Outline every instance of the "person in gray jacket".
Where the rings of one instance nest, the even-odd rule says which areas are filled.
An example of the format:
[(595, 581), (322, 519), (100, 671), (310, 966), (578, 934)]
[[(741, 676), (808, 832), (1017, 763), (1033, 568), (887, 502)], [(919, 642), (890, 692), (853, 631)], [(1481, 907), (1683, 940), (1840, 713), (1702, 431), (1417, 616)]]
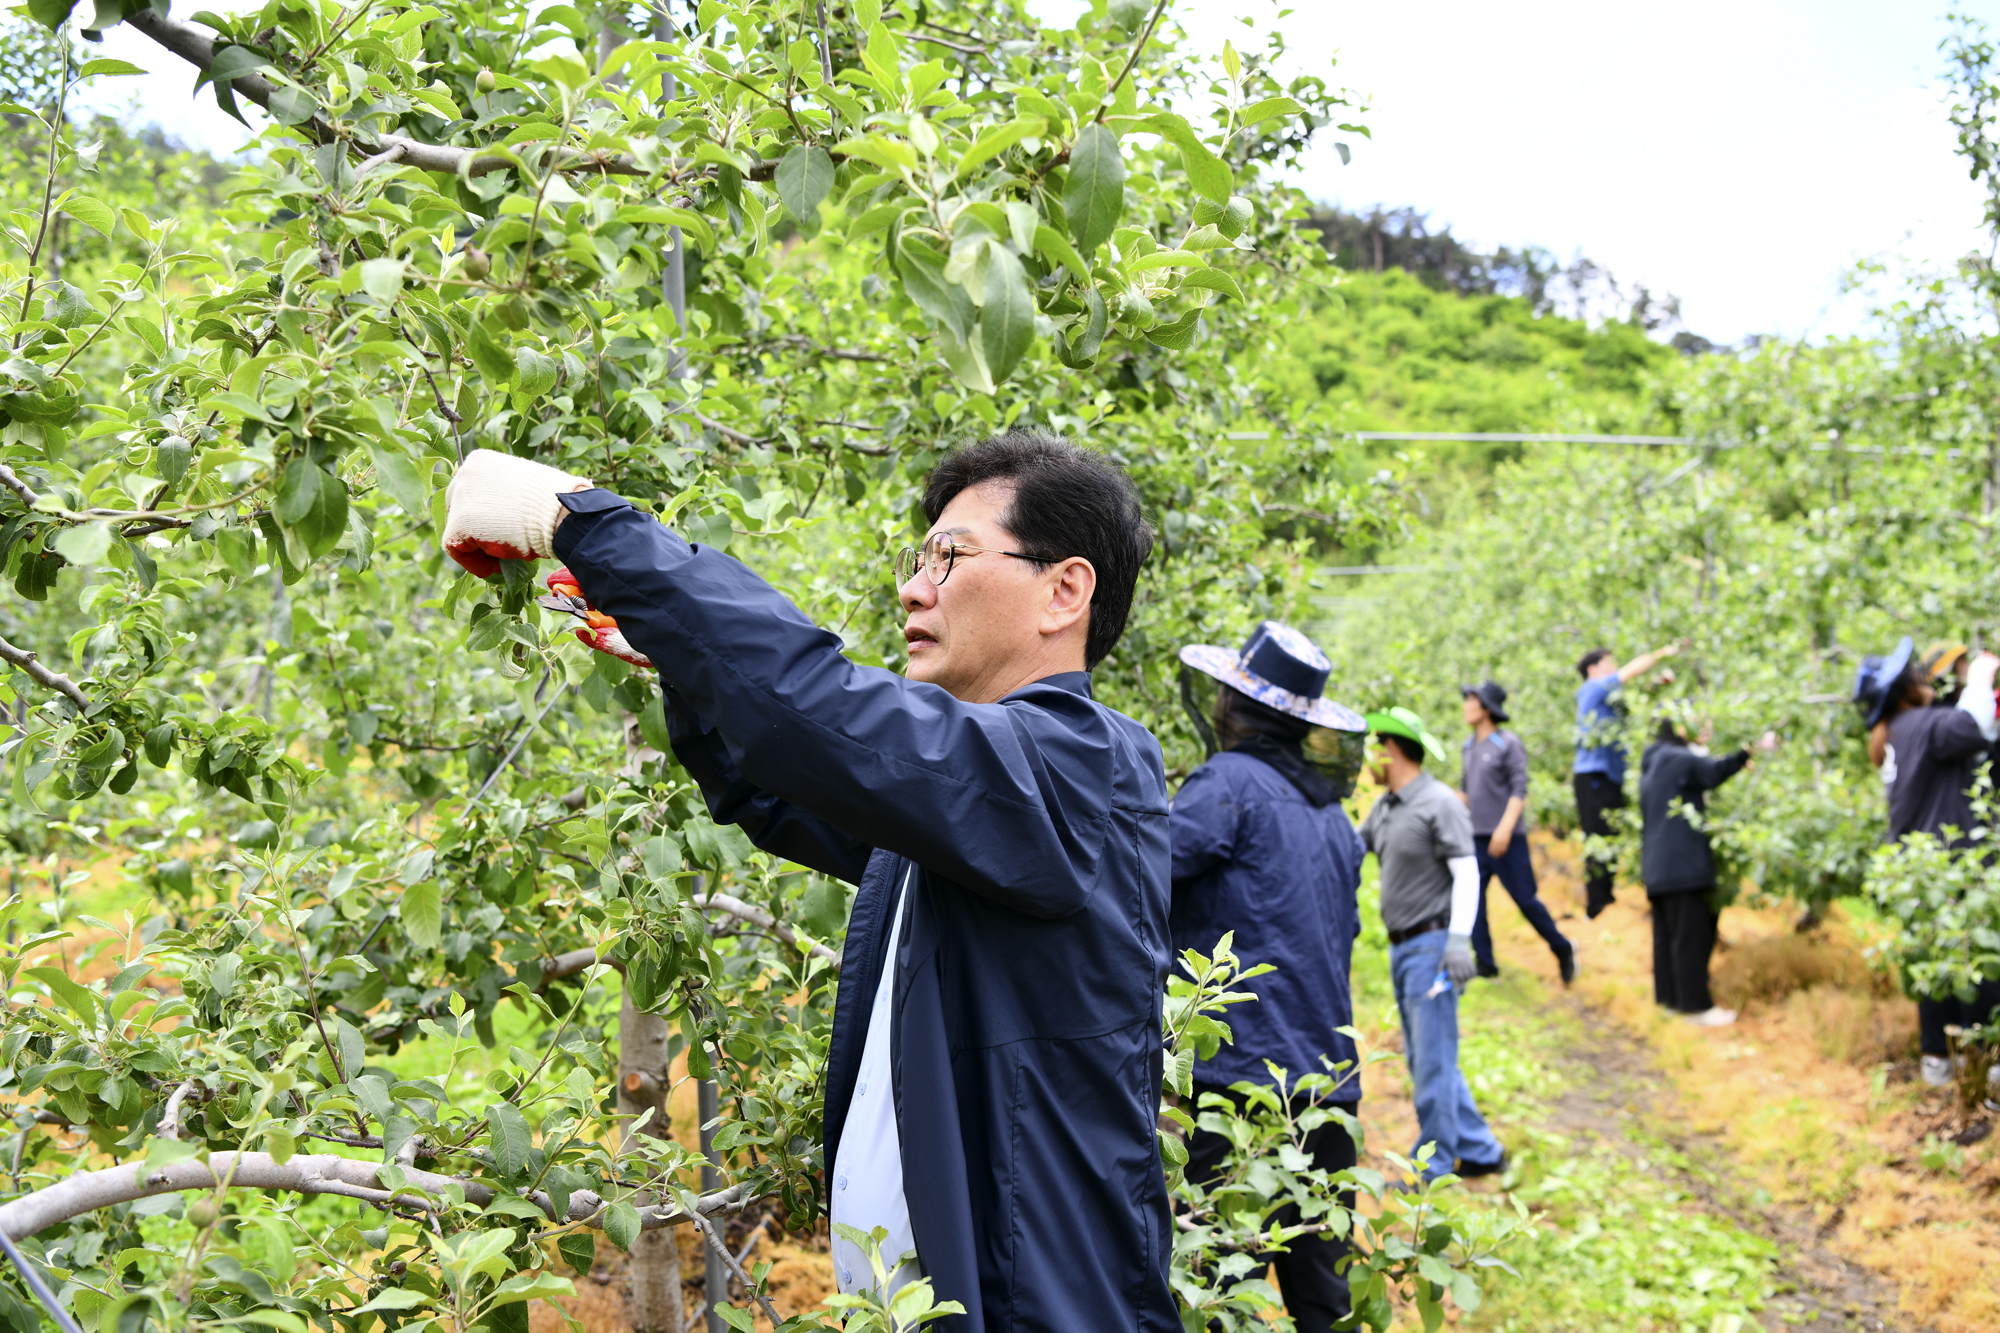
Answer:
[(1471, 942), (1480, 976), (1490, 978), (1499, 975), (1486, 910), (1486, 886), (1496, 875), (1525, 918), (1552, 950), (1564, 985), (1572, 983), (1576, 974), (1575, 945), (1561, 933), (1547, 907), (1540, 900), (1527, 838), (1528, 764), (1521, 738), (1498, 725), (1508, 720), (1506, 689), (1494, 680), (1476, 685), (1462, 685), (1463, 717), (1473, 734), (1463, 743), (1461, 798), (1466, 802), (1471, 819), (1480, 888)]
[(1455, 1170), (1462, 1176), (1490, 1175), (1505, 1169), (1506, 1154), (1478, 1110), (1458, 1063), (1457, 994), (1476, 972), (1470, 941), (1477, 889), (1475, 850), (1466, 808), (1450, 787), (1423, 771), (1425, 756), (1442, 761), (1446, 750), (1409, 708), (1398, 707), (1365, 716), (1383, 751), (1375, 779), (1387, 789), (1373, 802), (1360, 830), (1362, 842), (1379, 862), (1379, 909), (1390, 943), (1390, 960), (1419, 1127), (1413, 1158), (1428, 1144), (1435, 1147), (1423, 1173), (1430, 1180)]

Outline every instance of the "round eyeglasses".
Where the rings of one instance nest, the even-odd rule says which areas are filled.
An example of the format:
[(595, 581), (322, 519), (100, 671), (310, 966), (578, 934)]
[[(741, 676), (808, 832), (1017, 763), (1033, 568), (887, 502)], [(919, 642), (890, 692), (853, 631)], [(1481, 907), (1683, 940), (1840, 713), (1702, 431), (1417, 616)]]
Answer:
[(958, 542), (950, 534), (940, 533), (927, 538), (921, 548), (905, 547), (898, 550), (894, 558), (895, 586), (900, 587), (911, 579), (921, 567), (927, 578), (936, 586), (943, 586), (957, 559), (984, 553), (1000, 554), (1037, 563), (1046, 563), (1037, 557), (1018, 552), (976, 546)]

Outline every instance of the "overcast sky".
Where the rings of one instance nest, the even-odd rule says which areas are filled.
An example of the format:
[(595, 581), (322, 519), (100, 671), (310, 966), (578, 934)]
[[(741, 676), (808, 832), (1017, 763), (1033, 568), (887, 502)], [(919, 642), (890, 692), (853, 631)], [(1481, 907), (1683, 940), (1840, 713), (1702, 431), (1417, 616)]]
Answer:
[[(1351, 166), (1322, 144), (1300, 183), (1316, 196), (1349, 208), (1414, 205), (1478, 246), (1538, 244), (1567, 259), (1582, 252), (1630, 283), (1681, 296), (1686, 326), (1721, 343), (1757, 333), (1824, 336), (1860, 328), (1864, 300), (1839, 296), (1840, 278), (1861, 258), (1941, 263), (1979, 245), (1980, 198), (1955, 161), (1939, 83), (1943, 4), (1923, 0), (1686, 0), (1671, 6), (1556, 0), (1430, 0), (1418, 5), (1306, 0), (1281, 21), (1299, 69), (1321, 74), (1367, 98), (1373, 140), (1350, 138)], [(146, 79), (100, 80), (99, 104), (135, 102), (139, 114), (195, 145), (227, 152), (246, 136), (207, 96), (191, 102), (192, 72), (127, 29), (113, 29), (108, 50), (157, 72)], [(1202, 47), (1218, 48), (1246, 14), (1268, 24), (1279, 11), (1269, 0), (1179, 0), (1174, 7)], [(1960, 7), (2000, 21), (2000, 0), (1974, 0)], [(1033, 0), (1048, 17), (1074, 12), (1075, 0)]]

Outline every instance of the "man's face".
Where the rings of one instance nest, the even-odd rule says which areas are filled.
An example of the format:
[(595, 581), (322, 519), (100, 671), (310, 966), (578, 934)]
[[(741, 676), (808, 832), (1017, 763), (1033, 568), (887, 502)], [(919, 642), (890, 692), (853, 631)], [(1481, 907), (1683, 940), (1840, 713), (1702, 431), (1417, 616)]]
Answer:
[(1014, 488), (1010, 482), (992, 480), (959, 493), (924, 536), (945, 533), (961, 544), (994, 549), (987, 553), (959, 556), (942, 586), (933, 584), (921, 567), (898, 591), (907, 616), (905, 632), (909, 655), (906, 677), (940, 686), (967, 702), (992, 702), (1014, 687), (1019, 664), (1038, 650), (1043, 614), (1049, 606), (1055, 570), (1041, 571), (1032, 562), (996, 552), (1018, 549), (1018, 542), (999, 522), (1011, 504)]
[(1619, 664), (1613, 655), (1607, 655), (1591, 665), (1588, 672), (1589, 679), (1602, 679), (1616, 674), (1619, 669)]
[(1467, 693), (1462, 698), (1462, 713), (1465, 724), (1472, 727), (1478, 727), (1489, 715), (1483, 704), (1475, 694)]

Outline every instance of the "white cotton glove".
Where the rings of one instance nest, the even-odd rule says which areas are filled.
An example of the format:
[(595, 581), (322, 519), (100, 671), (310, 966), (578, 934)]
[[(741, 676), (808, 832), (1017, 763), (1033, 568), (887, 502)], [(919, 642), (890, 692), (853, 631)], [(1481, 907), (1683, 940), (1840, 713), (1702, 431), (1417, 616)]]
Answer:
[(1476, 975), (1476, 963), (1471, 950), (1471, 941), (1468, 935), (1450, 934), (1443, 955), (1443, 968), (1453, 985), (1461, 989)]
[(481, 448), (468, 454), (455, 472), (446, 490), (447, 515), (443, 543), (446, 553), (467, 570), (483, 578), (498, 572), (500, 560), (552, 557), (554, 531), (562, 511), (556, 495), (591, 488), (591, 481), (533, 461)]

